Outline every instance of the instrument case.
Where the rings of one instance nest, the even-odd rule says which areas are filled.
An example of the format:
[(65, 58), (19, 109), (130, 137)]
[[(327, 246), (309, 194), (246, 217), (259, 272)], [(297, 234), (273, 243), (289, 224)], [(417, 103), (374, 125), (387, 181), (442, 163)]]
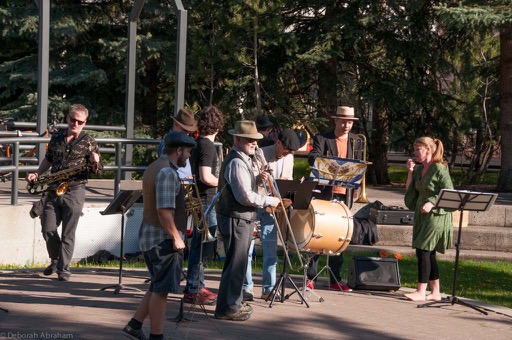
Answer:
[(387, 206), (382, 209), (377, 209), (372, 207), (370, 210), (370, 220), (376, 224), (397, 225), (412, 225), (414, 221), (414, 212), (406, 209), (402, 207), (394, 206)]

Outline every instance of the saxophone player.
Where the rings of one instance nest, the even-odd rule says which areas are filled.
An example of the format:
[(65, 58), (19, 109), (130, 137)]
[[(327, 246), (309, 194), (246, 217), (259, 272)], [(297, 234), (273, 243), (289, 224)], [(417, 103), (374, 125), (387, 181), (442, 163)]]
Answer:
[[(86, 170), (71, 177), (67, 183), (68, 187), (64, 194), (60, 195), (55, 191), (49, 191), (46, 197), (41, 218), (43, 236), (51, 262), (49, 266), (43, 271), (43, 275), (51, 275), (57, 272), (59, 281), (69, 281), (71, 274), (69, 266), (73, 255), (75, 240), (75, 233), (79, 218), (81, 214), (85, 199), (85, 183), (87, 183), (88, 171)], [(94, 138), (82, 131), (89, 115), (88, 110), (84, 105), (75, 104), (70, 107), (66, 116), (67, 128), (54, 134), (49, 142), (46, 154), (38, 169), (35, 173), (29, 173), (26, 177), (26, 182), (33, 182), (49, 169), (52, 173), (86, 164), (90, 164), (89, 169), (98, 174), (102, 171), (103, 167), (101, 161), (97, 144)], [(62, 221), (62, 228), (61, 236), (59, 236), (58, 228)]]

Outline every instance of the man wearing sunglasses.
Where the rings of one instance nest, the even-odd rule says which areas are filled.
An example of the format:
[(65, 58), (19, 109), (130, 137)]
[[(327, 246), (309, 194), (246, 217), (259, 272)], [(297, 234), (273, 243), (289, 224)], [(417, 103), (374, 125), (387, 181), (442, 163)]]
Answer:
[[(37, 171), (26, 176), (26, 181), (31, 182), (36, 180), (48, 170), (52, 173), (83, 167), (83, 171), (77, 172), (66, 181), (68, 186), (67, 190), (62, 194), (50, 189), (46, 195), (43, 211), (41, 216), (42, 232), (51, 262), (49, 266), (43, 271), (43, 275), (50, 275), (57, 272), (59, 281), (69, 281), (71, 274), (69, 266), (73, 255), (75, 240), (75, 233), (79, 218), (81, 214), (85, 199), (85, 183), (87, 183), (89, 171), (100, 174), (103, 168), (100, 157), (98, 146), (94, 138), (82, 131), (88, 118), (88, 109), (80, 104), (73, 104), (66, 116), (67, 128), (52, 135), (46, 154)], [(62, 228), (61, 236), (59, 236), (58, 228), (62, 221)]]

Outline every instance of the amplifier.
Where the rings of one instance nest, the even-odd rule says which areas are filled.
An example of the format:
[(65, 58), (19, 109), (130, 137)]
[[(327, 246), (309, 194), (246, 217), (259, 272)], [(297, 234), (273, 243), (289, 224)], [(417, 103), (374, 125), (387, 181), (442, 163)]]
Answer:
[(349, 266), (348, 281), (348, 286), (354, 289), (369, 290), (391, 290), (396, 291), (401, 287), (400, 282), (400, 277), (398, 267), (398, 260), (394, 258), (362, 257), (354, 256)]

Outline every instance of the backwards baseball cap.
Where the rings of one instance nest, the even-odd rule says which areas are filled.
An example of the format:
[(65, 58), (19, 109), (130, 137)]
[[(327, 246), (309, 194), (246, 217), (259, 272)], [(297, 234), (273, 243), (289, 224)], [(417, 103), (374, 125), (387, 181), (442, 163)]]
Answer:
[(291, 151), (296, 151), (300, 148), (301, 144), (296, 132), (294, 130), (290, 129), (284, 129), (279, 133), (278, 137), (279, 141), (283, 144), (284, 147)]

